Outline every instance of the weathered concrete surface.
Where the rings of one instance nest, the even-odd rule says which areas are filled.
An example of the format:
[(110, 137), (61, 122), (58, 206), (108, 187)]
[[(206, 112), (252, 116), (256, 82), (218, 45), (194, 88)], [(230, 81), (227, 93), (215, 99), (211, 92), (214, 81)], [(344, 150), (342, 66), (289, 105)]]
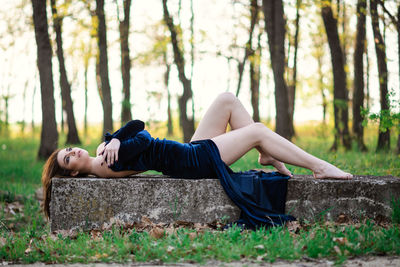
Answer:
[(148, 175), (139, 175), (128, 178), (109, 179), (91, 178), (52, 178), (52, 200), (50, 204), (51, 224), (51, 230), (68, 229), (77, 227), (86, 228), (98, 228), (113, 217), (124, 222), (140, 221), (142, 216), (147, 216), (154, 222), (171, 222), (180, 220), (205, 223), (230, 216), (231, 220), (238, 218), (239, 210), (226, 195), (217, 179), (186, 180), (182, 179), (173, 179), (166, 176)]
[(350, 180), (315, 179), (311, 176), (295, 176), (294, 179), (289, 180), (286, 207), (286, 212), (300, 219), (317, 220), (323, 217), (330, 220), (336, 220), (341, 213), (353, 220), (359, 220), (363, 218), (368, 218), (380, 220), (390, 220), (392, 211), (391, 206), (392, 198), (400, 199), (400, 178), (391, 176), (357, 176)]
[[(54, 178), (52, 184), (52, 200), (50, 204), (51, 222), (51, 230), (80, 228), (87, 229), (98, 228), (113, 218), (129, 223), (140, 221), (142, 216), (147, 216), (154, 222), (172, 222), (176, 220), (180, 220), (204, 223), (223, 218), (233, 221), (238, 218), (240, 211), (225, 194), (222, 187), (217, 179), (186, 180), (170, 178), (166, 176), (150, 175), (139, 175), (128, 178), (109, 179), (97, 178)], [(359, 219), (364, 217), (388, 220), (391, 215), (391, 208), (390, 204), (392, 197), (400, 199), (400, 178), (388, 176), (384, 177), (358, 176), (351, 180), (317, 180), (309, 176), (296, 176), (289, 180), (286, 211), (298, 218), (310, 220), (318, 219), (322, 215), (329, 219), (336, 219), (338, 215), (344, 214), (353, 219)]]

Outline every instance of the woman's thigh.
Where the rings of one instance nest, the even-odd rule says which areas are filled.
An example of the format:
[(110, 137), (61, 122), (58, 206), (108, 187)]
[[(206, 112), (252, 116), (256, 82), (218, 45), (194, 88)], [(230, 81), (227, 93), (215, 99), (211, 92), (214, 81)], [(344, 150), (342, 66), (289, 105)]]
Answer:
[(215, 137), (211, 139), (217, 146), (219, 150), (221, 158), (227, 165), (231, 165), (239, 159), (250, 150), (258, 145), (260, 140), (260, 132), (258, 124), (252, 124), (247, 126), (237, 129)]
[(217, 97), (211, 105), (207, 111), (203, 118), (200, 122), (196, 131), (193, 136), (191, 141), (206, 139), (210, 139), (225, 133), (229, 123), (232, 129), (236, 129), (241, 128), (254, 123), (254, 122), (249, 114), (241, 103), (233, 94), (228, 92), (224, 92)]
[(230, 107), (232, 99), (229, 93), (223, 93), (218, 96), (213, 102), (206, 112), (204, 116), (200, 122), (191, 140), (192, 141), (207, 139), (210, 139), (214, 137), (225, 133), (231, 114)]

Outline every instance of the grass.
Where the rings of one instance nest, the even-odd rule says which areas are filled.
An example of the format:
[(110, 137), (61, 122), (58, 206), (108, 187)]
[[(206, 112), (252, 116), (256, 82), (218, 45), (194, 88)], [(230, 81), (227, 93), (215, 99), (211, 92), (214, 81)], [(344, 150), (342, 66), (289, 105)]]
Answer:
[[(155, 237), (148, 231), (141, 231), (135, 228), (115, 226), (103, 231), (78, 232), (73, 234), (51, 233), (42, 215), (38, 202), (34, 197), (35, 190), (40, 187), (40, 177), (43, 161), (35, 161), (38, 145), (38, 134), (32, 137), (28, 135), (7, 137), (0, 136), (0, 261), (31, 263), (40, 261), (47, 263), (134, 262), (154, 261), (163, 262), (195, 262), (204, 263), (210, 260), (229, 262), (243, 259), (272, 262), (278, 259), (294, 260), (304, 258), (327, 258), (339, 263), (350, 257), (364, 255), (400, 255), (400, 199), (393, 199), (392, 223), (382, 226), (371, 221), (350, 225), (320, 221), (314, 224), (302, 224), (295, 228), (279, 227), (254, 231), (242, 231), (235, 227), (222, 231), (210, 229), (184, 228), (178, 229), (172, 234), (166, 234), (161, 237)], [(297, 135), (293, 142), (316, 156), (332, 162), (345, 170), (356, 174), (387, 175), (400, 176), (400, 157), (393, 152), (375, 153), (376, 137), (376, 129), (367, 129), (365, 140), (370, 152), (363, 153), (354, 148), (350, 151), (328, 152), (333, 139), (323, 126), (309, 126), (296, 127)], [(232, 166), (233, 170), (243, 170), (262, 167), (257, 163), (257, 151), (252, 151)], [(96, 138), (89, 138), (83, 145), (92, 155), (96, 148)], [(312, 174), (307, 170), (291, 166), (287, 166), (294, 174)]]

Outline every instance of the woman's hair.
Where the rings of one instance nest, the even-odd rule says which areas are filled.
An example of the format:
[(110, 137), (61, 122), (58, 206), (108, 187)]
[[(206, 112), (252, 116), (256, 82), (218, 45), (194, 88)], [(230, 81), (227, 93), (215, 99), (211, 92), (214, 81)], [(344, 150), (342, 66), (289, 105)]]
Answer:
[(52, 153), (46, 162), (43, 168), (42, 177), (41, 179), (43, 187), (43, 195), (44, 199), (43, 206), (43, 210), (47, 218), (50, 218), (50, 206), (49, 206), (51, 199), (51, 192), (52, 178), (57, 175), (65, 176), (70, 174), (69, 173), (71, 172), (63, 168), (58, 164), (57, 157), (58, 154), (61, 149), (58, 149)]

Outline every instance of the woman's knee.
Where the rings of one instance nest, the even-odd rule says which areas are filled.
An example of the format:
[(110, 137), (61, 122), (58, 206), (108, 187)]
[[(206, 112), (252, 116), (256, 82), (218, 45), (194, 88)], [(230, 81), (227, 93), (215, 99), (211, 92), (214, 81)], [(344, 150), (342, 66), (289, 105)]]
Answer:
[(217, 98), (218, 101), (225, 106), (229, 106), (234, 104), (238, 100), (235, 95), (229, 92), (224, 92), (220, 94), (219, 95)]
[(254, 133), (255, 131), (257, 135), (261, 137), (265, 137), (265, 135), (267, 135), (272, 131), (262, 123), (260, 122), (256, 122), (252, 124), (253, 129), (254, 127)]

